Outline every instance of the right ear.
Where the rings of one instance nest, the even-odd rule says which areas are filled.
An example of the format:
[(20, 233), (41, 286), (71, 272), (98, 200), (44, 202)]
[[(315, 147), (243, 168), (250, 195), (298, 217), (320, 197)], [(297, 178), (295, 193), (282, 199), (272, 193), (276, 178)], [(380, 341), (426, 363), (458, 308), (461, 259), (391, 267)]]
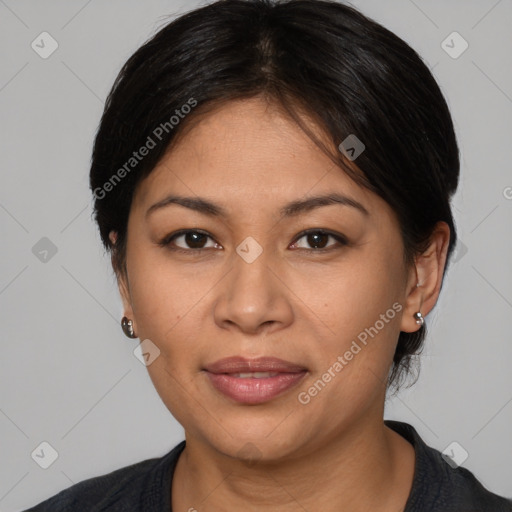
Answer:
[[(114, 263), (114, 258), (112, 254), (112, 262), (116, 275), (119, 290), (123, 305), (124, 310), (124, 314), (127, 318), (132, 320), (135, 332), (136, 332), (135, 327), (135, 320), (131, 303), (131, 298), (129, 289), (129, 285), (127, 281), (127, 276), (122, 272), (115, 268)], [(117, 232), (113, 230), (109, 232), (109, 238), (113, 245), (115, 246), (117, 239)], [(111, 250), (115, 251), (115, 247)]]

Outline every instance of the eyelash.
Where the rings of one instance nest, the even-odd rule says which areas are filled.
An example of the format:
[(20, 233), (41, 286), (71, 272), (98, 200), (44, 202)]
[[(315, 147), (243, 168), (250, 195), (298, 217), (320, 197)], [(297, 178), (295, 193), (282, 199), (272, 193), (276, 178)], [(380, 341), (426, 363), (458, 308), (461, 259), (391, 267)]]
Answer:
[[(175, 252), (189, 254), (194, 253), (201, 254), (205, 251), (212, 248), (186, 249), (175, 247), (170, 247), (171, 242), (180, 236), (191, 233), (195, 233), (207, 236), (213, 240), (213, 239), (206, 231), (199, 230), (183, 229), (185, 230), (180, 230), (164, 237), (158, 244), (161, 247), (166, 247)], [(321, 229), (311, 229), (300, 232), (294, 240), (293, 244), (297, 243), (302, 238), (310, 234), (316, 234), (327, 235), (335, 239), (341, 246), (345, 246), (349, 245), (348, 239), (342, 235), (329, 231)], [(332, 247), (319, 249), (305, 249), (301, 248), (295, 250), (317, 253), (326, 253), (341, 248), (336, 246)]]

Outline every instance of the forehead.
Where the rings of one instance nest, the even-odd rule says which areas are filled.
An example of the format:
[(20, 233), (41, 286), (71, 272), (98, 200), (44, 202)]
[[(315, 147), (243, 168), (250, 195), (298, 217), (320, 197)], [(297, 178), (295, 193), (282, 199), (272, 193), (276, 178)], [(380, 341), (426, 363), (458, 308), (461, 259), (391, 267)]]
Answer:
[[(238, 213), (243, 209), (250, 211), (268, 206), (269, 202), (284, 203), (295, 199), (332, 192), (339, 192), (365, 204), (370, 211), (378, 197), (354, 182), (306, 135), (296, 123), (278, 109), (258, 98), (227, 103), (198, 121), (161, 160), (147, 178), (140, 183), (134, 201), (134, 208), (147, 208), (171, 193), (183, 195), (215, 198)], [(325, 143), (329, 143), (324, 133), (309, 121), (307, 126)]]

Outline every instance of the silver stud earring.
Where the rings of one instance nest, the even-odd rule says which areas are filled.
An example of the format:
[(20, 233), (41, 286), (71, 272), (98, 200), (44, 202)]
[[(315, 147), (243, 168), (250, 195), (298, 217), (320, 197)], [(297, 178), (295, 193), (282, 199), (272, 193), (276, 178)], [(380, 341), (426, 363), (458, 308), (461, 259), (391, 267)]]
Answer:
[(413, 315), (415, 319), (417, 324), (421, 326), (423, 326), (424, 322), (424, 318), (421, 313), (422, 312), (417, 312)]
[(127, 337), (132, 339), (137, 337), (134, 331), (133, 326), (133, 322), (132, 320), (127, 318), (128, 317), (123, 317), (121, 321), (122, 330)]

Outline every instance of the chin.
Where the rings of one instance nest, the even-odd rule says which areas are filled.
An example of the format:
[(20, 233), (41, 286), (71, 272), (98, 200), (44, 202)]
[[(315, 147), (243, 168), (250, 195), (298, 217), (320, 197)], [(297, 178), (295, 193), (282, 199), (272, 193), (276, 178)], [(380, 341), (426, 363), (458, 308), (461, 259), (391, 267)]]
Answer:
[(215, 434), (205, 432), (204, 435), (208, 443), (216, 450), (224, 455), (254, 464), (258, 462), (270, 462), (289, 457), (303, 446), (305, 442), (303, 426), (295, 425), (284, 425), (283, 419), (287, 415), (283, 415), (278, 421), (258, 421), (248, 426), (248, 420), (243, 421), (224, 422), (222, 429), (216, 429)]

